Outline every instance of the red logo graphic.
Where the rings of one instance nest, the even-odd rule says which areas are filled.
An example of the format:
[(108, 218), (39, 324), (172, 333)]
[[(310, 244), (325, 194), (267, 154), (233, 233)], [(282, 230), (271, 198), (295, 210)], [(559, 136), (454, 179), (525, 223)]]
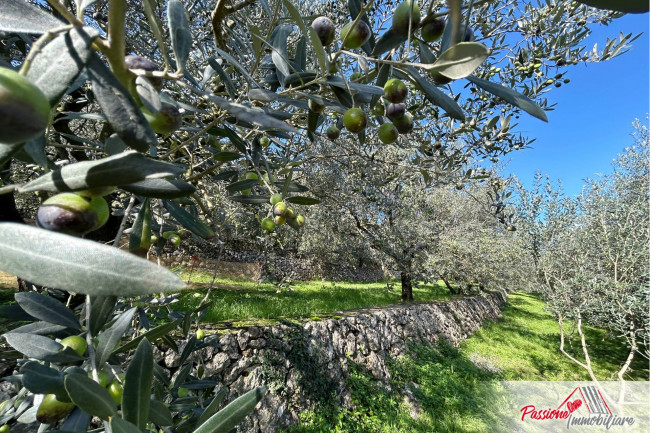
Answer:
[(582, 400), (578, 400), (580, 399), (567, 403), (567, 408), (570, 413), (572, 413), (579, 408), (582, 404)]

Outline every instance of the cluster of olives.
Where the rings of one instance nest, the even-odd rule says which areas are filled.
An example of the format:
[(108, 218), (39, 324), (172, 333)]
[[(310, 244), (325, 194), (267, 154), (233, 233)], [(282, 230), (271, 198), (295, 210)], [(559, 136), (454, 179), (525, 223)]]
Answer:
[(98, 192), (87, 190), (84, 191), (59, 193), (46, 200), (39, 206), (36, 216), (36, 222), (39, 227), (76, 236), (82, 236), (101, 227), (107, 222), (109, 215), (109, 207), (107, 202), (101, 195), (107, 191)]
[[(36, 417), (39, 422), (46, 424), (51, 424), (63, 418), (73, 410), (75, 406), (72, 402), (58, 400), (55, 394), (46, 394), (43, 399), (37, 410)], [(117, 405), (122, 404), (123, 388), (119, 380), (110, 371), (100, 370), (98, 373), (98, 382), (102, 387), (106, 388), (110, 396)], [(73, 335), (65, 338), (60, 341), (64, 351), (68, 346), (75, 351), (78, 355), (83, 356), (87, 348), (86, 340), (80, 336)], [(76, 367), (71, 367), (71, 369), (79, 369)]]
[[(380, 102), (373, 109), (373, 114), (386, 117), (392, 122), (386, 122), (381, 125), (378, 130), (378, 137), (383, 143), (387, 144), (394, 143), (400, 134), (408, 134), (413, 128), (414, 124), (412, 115), (407, 112), (404, 102), (408, 93), (408, 89), (405, 83), (398, 79), (390, 79), (385, 83), (383, 99), (389, 104), (385, 106), (384, 102)], [(369, 121), (364, 111), (359, 108), (356, 107), (348, 109), (344, 114), (343, 119), (343, 124), (346, 129), (353, 133), (359, 133), (365, 130)], [(334, 124), (327, 128), (325, 132), (328, 138), (332, 140), (337, 139), (340, 135), (340, 131)]]
[(553, 79), (549, 79), (544, 83), (547, 85), (551, 85), (552, 83), (555, 87), (559, 87), (558, 88), (562, 86), (562, 84), (566, 84), (570, 83), (570, 79), (568, 78), (563, 78), (563, 74), (556, 74), (554, 78)]
[[(182, 229), (177, 231), (171, 231), (173, 230), (163, 232), (162, 237), (171, 245), (175, 247), (180, 245), (183, 237), (189, 235), (189, 231)], [(153, 235), (150, 242), (154, 243), (158, 241), (157, 236)]]
[(261, 227), (268, 232), (274, 231), (277, 226), (287, 224), (293, 228), (298, 229), (305, 224), (305, 219), (304, 215), (296, 214), (292, 208), (288, 207), (284, 201), (282, 201), (282, 195), (275, 193), (270, 198), (270, 202), (272, 206), (273, 218), (266, 217), (261, 220)]
[[(445, 24), (441, 18), (425, 18), (420, 24), (421, 16), (418, 4), (411, 0), (407, 0), (398, 5), (393, 15), (391, 28), (394, 33), (400, 35), (407, 35), (409, 30), (414, 31), (421, 25), (422, 38), (427, 42), (432, 42), (440, 38), (443, 32)], [(348, 22), (341, 30), (340, 35), (343, 47), (349, 49), (355, 49), (364, 45), (369, 39), (371, 35), (371, 30), (365, 21), (361, 20), (356, 23), (352, 22)], [(322, 16), (315, 19), (312, 23), (312, 27), (324, 46), (332, 44), (335, 38), (335, 26), (331, 19)]]
[(0, 66), (0, 143), (10, 145), (19, 144), (42, 135), (48, 126), (50, 118), (50, 106), (46, 97), (39, 88), (32, 83), (26, 77), (11, 69)]
[[(341, 30), (341, 38), (343, 42), (343, 47), (350, 49), (358, 48), (365, 44), (369, 39), (371, 35), (371, 30), (364, 21), (360, 21), (353, 26), (353, 22), (347, 23)], [(323, 46), (328, 46), (333, 43), (335, 36), (335, 25), (331, 19), (327, 17), (321, 16), (312, 21), (311, 25)]]
[(514, 62), (514, 65), (518, 71), (522, 73), (522, 75), (528, 78), (532, 78), (534, 74), (541, 76), (541, 68), (543, 65), (541, 59), (533, 59), (533, 61), (528, 63), (524, 65), (518, 60)]
[[(182, 125), (182, 115), (178, 108), (171, 104), (163, 102), (161, 107), (158, 112), (152, 112), (141, 105), (142, 112), (154, 131), (159, 134), (170, 134), (178, 130)], [(137, 69), (144, 70), (148, 72), (156, 72), (160, 70), (156, 64), (150, 60), (144, 57), (133, 55), (125, 56), (125, 63), (128, 69)], [(162, 90), (163, 83), (161, 77), (146, 77), (158, 93)], [(131, 91), (138, 102), (139, 100), (136, 91)]]

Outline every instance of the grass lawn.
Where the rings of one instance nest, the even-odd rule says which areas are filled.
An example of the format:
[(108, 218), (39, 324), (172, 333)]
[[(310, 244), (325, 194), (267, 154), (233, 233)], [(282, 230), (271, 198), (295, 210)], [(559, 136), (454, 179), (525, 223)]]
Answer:
[[(395, 304), (400, 302), (401, 293), (399, 282), (395, 282), (392, 291), (387, 289), (386, 282), (369, 283), (312, 281), (306, 282), (295, 282), (291, 284), (292, 290), (286, 289), (278, 290), (273, 284), (225, 279), (216, 279), (215, 288), (211, 291), (208, 303), (210, 307), (208, 313), (202, 318), (202, 322), (214, 322), (268, 321), (274, 319), (297, 318), (309, 318), (338, 311)], [(419, 288), (414, 287), (414, 296), (417, 301), (427, 301), (449, 299), (450, 293), (442, 284), (420, 284)], [(186, 290), (174, 308), (182, 311), (196, 308), (207, 292), (206, 288)], [(210, 282), (212, 278), (211, 274), (194, 272), (190, 280), (194, 285), (203, 285)], [(187, 282), (189, 273), (180, 272), (180, 277)]]
[[(391, 377), (389, 390), (360, 369), (353, 367), (348, 382), (356, 408), (344, 411), (334, 405), (321, 405), (320, 409), (303, 415), (303, 424), (291, 427), (288, 432), (377, 432), (388, 433), (427, 432), (488, 433), (512, 431), (510, 426), (503, 424), (504, 420), (500, 380), (590, 380), (585, 372), (558, 351), (559, 335), (557, 324), (551, 315), (543, 310), (544, 303), (534, 294), (517, 293), (509, 295), (508, 304), (499, 320), (485, 323), (483, 328), (461, 344), (459, 349), (443, 343), (436, 347), (419, 346), (411, 348), (407, 355), (388, 363)], [(623, 362), (627, 354), (615, 340), (608, 337), (605, 331), (588, 327), (586, 331), (591, 355), (598, 377), (602, 379), (610, 378)], [(405, 405), (403, 391), (407, 386), (421, 405), (419, 417), (414, 418), (409, 415), (409, 406)], [(647, 380), (649, 374), (646, 361), (638, 358), (628, 379)], [(578, 341), (573, 334), (570, 340), (576, 350)]]
[[(507, 380), (551, 380), (555, 381), (590, 380), (586, 371), (559, 352), (559, 331), (558, 324), (550, 314), (543, 309), (544, 304), (536, 295), (524, 293), (516, 293), (509, 296), (507, 306), (498, 322), (488, 322), (469, 339), (461, 344), (462, 352), (490, 363), (501, 370), (503, 377)], [(613, 374), (625, 360), (627, 353), (619, 340), (613, 338), (604, 330), (586, 326), (584, 328), (595, 374), (601, 380), (618, 380)], [(565, 349), (573, 356), (582, 361), (583, 357), (579, 337), (573, 326), (567, 323), (565, 331), (566, 337)], [(632, 371), (626, 377), (630, 380), (648, 380), (648, 362), (637, 355)]]

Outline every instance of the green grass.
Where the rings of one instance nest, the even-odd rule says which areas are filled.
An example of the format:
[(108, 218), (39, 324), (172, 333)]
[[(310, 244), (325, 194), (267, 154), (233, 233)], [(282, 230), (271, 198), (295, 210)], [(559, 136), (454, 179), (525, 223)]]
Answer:
[[(247, 281), (237, 281), (229, 279), (216, 279), (217, 288), (212, 290), (208, 303), (210, 307), (206, 315), (202, 318), (202, 322), (247, 321), (294, 318), (309, 318), (320, 315), (346, 310), (387, 305), (399, 303), (401, 294), (399, 283), (395, 283), (392, 291), (387, 290), (386, 282), (369, 283), (308, 281), (291, 283), (292, 290), (278, 289), (272, 284), (265, 283), (259, 284)], [(414, 296), (417, 301), (430, 301), (450, 298), (449, 292), (443, 285), (431, 284), (421, 284), (419, 288), (414, 288)], [(197, 307), (207, 292), (207, 288), (186, 290), (176, 305), (174, 309), (189, 310)], [(211, 279), (211, 275), (193, 273), (191, 283), (208, 283)], [(180, 273), (181, 278), (187, 280), (188, 274)]]
[[(443, 342), (436, 347), (412, 346), (406, 356), (387, 362), (390, 374), (389, 388), (377, 381), (360, 367), (352, 364), (347, 384), (352, 393), (353, 409), (343, 409), (333, 404), (319, 406), (301, 416), (302, 424), (291, 427), (288, 431), (294, 433), (339, 432), (400, 433), (413, 432), (463, 433), (512, 432), (512, 426), (505, 424), (511, 414), (506, 415), (508, 397), (499, 382), (505, 380), (589, 380), (585, 372), (558, 351), (559, 335), (557, 324), (549, 314), (543, 310), (544, 303), (535, 295), (518, 293), (509, 295), (507, 307), (498, 321), (485, 323), (483, 328), (461, 344), (460, 348), (456, 349)], [(609, 378), (619, 367), (627, 355), (620, 345), (603, 330), (588, 327), (586, 331), (590, 344), (590, 352), (599, 378)], [(405, 387), (408, 387), (421, 405), (420, 415), (416, 419), (409, 415), (409, 406), (404, 403)], [(647, 364), (638, 359), (628, 379), (648, 380)], [(577, 341), (573, 335), (570, 342), (576, 347)]]
[[(523, 293), (509, 294), (508, 304), (501, 317), (497, 322), (488, 322), (469, 339), (461, 344), (462, 351), (480, 358), (500, 369), (505, 380), (590, 380), (586, 371), (559, 352), (559, 327), (552, 315), (544, 310), (544, 304), (536, 295)], [(625, 360), (627, 353), (619, 340), (613, 338), (604, 330), (585, 326), (585, 332), (594, 371), (598, 379), (603, 380), (607, 379), (616, 380), (612, 375)], [(584, 359), (579, 338), (572, 324), (566, 324), (565, 329), (567, 337), (565, 348), (570, 354), (580, 360)], [(627, 379), (634, 380), (648, 380), (648, 364), (638, 356)]]
[[(346, 433), (356, 432), (381, 433), (443, 432), (488, 433), (507, 430), (501, 424), (503, 419), (498, 410), (491, 406), (498, 377), (477, 367), (461, 351), (443, 342), (436, 347), (426, 346), (412, 346), (407, 355), (395, 360), (389, 360), (388, 367), (391, 377), (388, 388), (350, 360), (350, 373), (346, 383), (351, 391), (352, 409), (343, 409), (333, 404), (319, 405), (317, 409), (301, 414), (301, 424), (288, 428), (289, 433), (323, 433), (327, 432)], [(420, 404), (420, 412), (411, 416), (411, 409), (404, 399), (404, 391), (407, 387)]]

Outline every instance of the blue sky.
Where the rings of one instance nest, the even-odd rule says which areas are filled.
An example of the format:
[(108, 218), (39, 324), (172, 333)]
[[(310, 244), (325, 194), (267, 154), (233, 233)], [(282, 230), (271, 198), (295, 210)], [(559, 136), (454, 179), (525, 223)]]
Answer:
[(524, 114), (518, 120), (518, 130), (528, 136), (537, 138), (530, 148), (509, 154), (510, 162), (503, 171), (504, 175), (514, 174), (528, 187), (532, 182), (534, 173), (538, 170), (551, 176), (553, 180), (561, 179), (566, 193), (570, 195), (579, 195), (583, 185), (583, 179), (611, 171), (611, 160), (626, 147), (632, 144), (632, 122), (636, 117), (646, 123), (646, 114), (649, 110), (649, 65), (648, 14), (628, 15), (614, 21), (608, 26), (596, 26), (584, 45), (590, 49), (596, 42), (601, 50), (607, 37), (616, 39), (620, 32), (637, 34), (643, 32), (642, 36), (633, 42), (631, 50), (623, 55), (604, 62), (570, 67), (566, 75), (572, 83), (551, 90), (547, 95), (550, 103), (557, 103), (556, 109), (547, 113), (550, 122), (545, 123)]

